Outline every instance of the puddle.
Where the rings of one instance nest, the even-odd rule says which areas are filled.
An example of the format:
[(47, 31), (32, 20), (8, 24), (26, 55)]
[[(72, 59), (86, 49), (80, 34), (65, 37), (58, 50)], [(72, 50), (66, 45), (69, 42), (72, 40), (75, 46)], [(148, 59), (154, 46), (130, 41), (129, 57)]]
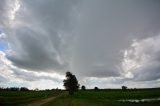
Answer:
[(151, 99), (129, 99), (119, 100), (117, 101), (126, 102), (149, 102), (156, 101), (160, 101), (160, 98), (153, 98)]

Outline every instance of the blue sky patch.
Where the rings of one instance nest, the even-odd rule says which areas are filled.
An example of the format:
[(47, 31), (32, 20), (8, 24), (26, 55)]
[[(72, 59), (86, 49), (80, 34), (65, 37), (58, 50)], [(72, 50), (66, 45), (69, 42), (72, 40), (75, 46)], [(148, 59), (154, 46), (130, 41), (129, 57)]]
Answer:
[(0, 40), (0, 51), (4, 51), (8, 49), (8, 45), (6, 41)]

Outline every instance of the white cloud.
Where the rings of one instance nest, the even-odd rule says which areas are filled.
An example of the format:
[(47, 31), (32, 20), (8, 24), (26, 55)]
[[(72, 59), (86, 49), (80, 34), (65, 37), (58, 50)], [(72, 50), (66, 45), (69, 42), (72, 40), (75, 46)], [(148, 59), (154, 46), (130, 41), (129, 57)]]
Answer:
[(9, 2), (10, 6), (10, 12), (9, 16), (11, 20), (14, 20), (16, 15), (16, 14), (20, 8), (21, 4), (20, 6), (20, 1), (18, 0), (12, 0), (12, 3), (11, 1)]
[[(40, 89), (54, 88), (59, 87), (59, 88), (63, 88), (63, 86), (62, 82), (64, 78), (64, 75), (62, 75), (55, 73), (36, 72), (32, 71), (25, 70), (17, 67), (13, 65), (11, 61), (6, 58), (6, 54), (4, 52), (0, 51), (0, 82), (1, 86), (7, 87), (12, 86), (22, 87), (23, 86), (27, 87), (31, 89), (36, 89), (34, 88), (40, 87)], [(44, 84), (45, 82), (45, 86)]]
[(159, 73), (160, 65), (160, 47), (159, 49), (160, 41), (160, 35), (152, 37), (151, 37), (143, 39), (144, 40), (134, 41), (133, 43), (129, 49), (125, 50), (124, 54), (124, 58), (122, 63), (122, 67), (125, 72), (125, 73), (129, 72), (134, 76), (136, 80), (155, 80), (159, 78), (160, 78), (160, 71)]

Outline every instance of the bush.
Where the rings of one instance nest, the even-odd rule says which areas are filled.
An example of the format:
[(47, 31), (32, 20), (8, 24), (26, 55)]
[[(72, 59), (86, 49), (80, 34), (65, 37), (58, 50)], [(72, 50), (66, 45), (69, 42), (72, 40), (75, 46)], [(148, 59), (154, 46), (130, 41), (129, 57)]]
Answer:
[(83, 90), (86, 90), (86, 87), (84, 85), (80, 88)]

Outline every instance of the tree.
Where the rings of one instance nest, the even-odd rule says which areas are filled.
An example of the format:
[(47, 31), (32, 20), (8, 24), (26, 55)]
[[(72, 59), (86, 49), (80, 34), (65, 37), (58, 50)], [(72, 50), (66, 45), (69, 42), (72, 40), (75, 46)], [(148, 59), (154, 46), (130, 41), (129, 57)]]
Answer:
[(86, 87), (84, 85), (80, 88), (83, 90), (86, 90)]
[(29, 91), (29, 89), (25, 87), (21, 87), (20, 90), (21, 91)]
[(99, 88), (98, 87), (94, 87), (94, 90), (99, 90)]
[(122, 86), (122, 90), (126, 90), (127, 88), (127, 86)]
[(78, 81), (75, 75), (74, 75), (70, 72), (66, 72), (66, 79), (64, 79), (63, 83), (64, 81), (64, 86), (66, 89), (67, 90), (68, 90), (70, 95), (74, 94), (74, 92), (78, 90), (79, 86)]
[(9, 90), (12, 91), (19, 91), (19, 88), (17, 87), (10, 87)]

